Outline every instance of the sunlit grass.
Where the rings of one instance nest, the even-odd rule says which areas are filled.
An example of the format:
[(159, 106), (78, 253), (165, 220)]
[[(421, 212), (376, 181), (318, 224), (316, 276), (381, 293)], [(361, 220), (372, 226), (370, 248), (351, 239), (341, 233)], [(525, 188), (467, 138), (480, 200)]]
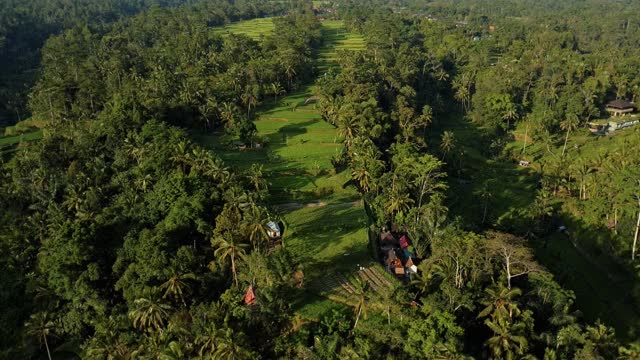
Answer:
[(216, 32), (223, 34), (231, 33), (247, 35), (255, 40), (259, 40), (263, 36), (271, 34), (274, 29), (273, 18), (257, 18), (257, 19), (235, 22), (216, 29)]
[(287, 225), (285, 242), (288, 249), (297, 255), (299, 259), (306, 263), (311, 270), (313, 275), (318, 275), (326, 271), (353, 270), (357, 269), (357, 264), (363, 265), (368, 262), (366, 225), (366, 216), (362, 207), (345, 205), (330, 205), (322, 207), (307, 207), (288, 212), (285, 216)]

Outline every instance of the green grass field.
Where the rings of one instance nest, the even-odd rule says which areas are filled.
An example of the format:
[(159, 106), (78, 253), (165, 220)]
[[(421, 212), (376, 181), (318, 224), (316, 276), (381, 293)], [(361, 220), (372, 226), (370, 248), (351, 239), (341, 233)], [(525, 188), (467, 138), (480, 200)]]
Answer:
[[(279, 208), (287, 227), (284, 234), (284, 244), (303, 265), (306, 283), (330, 272), (352, 272), (372, 261), (368, 254), (367, 218), (356, 189), (345, 184), (350, 180), (349, 172), (336, 173), (330, 160), (342, 150), (342, 144), (334, 127), (323, 121), (313, 102), (305, 103), (313, 94), (313, 86), (309, 85), (299, 91), (278, 99), (277, 103), (272, 99), (266, 99), (258, 112), (258, 118), (255, 123), (260, 137), (265, 143), (264, 148), (240, 150), (233, 149), (227, 145), (234, 139), (220, 134), (194, 134), (194, 140), (215, 151), (227, 164), (244, 170), (255, 163), (261, 164), (270, 186), (269, 202)], [(349, 49), (357, 50), (363, 47), (362, 39), (346, 32), (340, 21), (326, 21), (322, 23), (325, 40), (323, 47), (315, 54), (318, 67), (333, 66), (337, 51)], [(308, 292), (294, 305), (301, 316), (315, 320), (325, 312), (343, 306)], [(256, 39), (274, 28), (269, 18), (234, 23), (220, 30), (246, 34)]]
[[(604, 136), (599, 136), (591, 134), (586, 128), (581, 128), (571, 133), (567, 143), (567, 148), (568, 156), (589, 157), (597, 156), (607, 152), (615, 151), (617, 147), (620, 147), (627, 140), (640, 134), (640, 124), (636, 126), (617, 131), (613, 134)], [(526, 151), (523, 156), (532, 161), (544, 161), (550, 157), (545, 145), (540, 142), (532, 142), (529, 138)], [(519, 124), (518, 128), (514, 132), (517, 140), (510, 143), (507, 147), (515, 152), (522, 152), (524, 141), (524, 137), (525, 129), (523, 124)], [(564, 138), (558, 138), (554, 148), (556, 151), (562, 147)]]
[(221, 34), (226, 34), (231, 33), (247, 35), (255, 40), (258, 40), (262, 37), (272, 33), (274, 29), (272, 18), (257, 18), (257, 19), (235, 22), (219, 28), (215, 31)]
[[(227, 145), (234, 139), (227, 136), (196, 134), (196, 140), (214, 150), (226, 163), (244, 170), (255, 163), (261, 164), (270, 184), (271, 196), (270, 200), (272, 204), (321, 201), (331, 204), (349, 202), (358, 198), (357, 192), (352, 188), (342, 188), (350, 178), (348, 173), (335, 174), (330, 159), (340, 152), (342, 146), (334, 127), (322, 120), (313, 103), (304, 105), (305, 100), (312, 96), (312, 88), (308, 87), (303, 90), (280, 99), (277, 105), (270, 101), (271, 105), (259, 112), (259, 119), (255, 122), (259, 135), (265, 142), (266, 146), (262, 149), (234, 150)], [(293, 106), (296, 102), (299, 106), (293, 112)]]

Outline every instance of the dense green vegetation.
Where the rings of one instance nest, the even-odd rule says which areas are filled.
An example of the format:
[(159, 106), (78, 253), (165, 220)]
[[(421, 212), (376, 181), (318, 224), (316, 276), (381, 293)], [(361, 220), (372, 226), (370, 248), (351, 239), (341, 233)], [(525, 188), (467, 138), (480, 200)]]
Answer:
[(200, 17), (200, 21), (210, 26), (220, 25), (242, 19), (259, 17), (281, 13), (286, 7), (277, 2), (263, 1), (237, 1), (232, 5), (225, 1), (148, 0), (87, 0), (81, 1), (35, 0), (24, 1), (16, 0), (5, 0), (0, 5), (0, 126), (9, 125), (27, 117), (30, 109), (26, 108), (26, 98), (39, 74), (41, 59), (47, 59), (40, 51), (46, 39), (67, 29), (87, 27), (94, 35), (106, 33), (121, 20), (142, 12), (154, 9), (177, 7), (191, 13), (191, 16)]
[[(640, 9), (634, 1), (524, 1), (520, 0), (279, 2), (275, 1), (28, 1), (3, 3), (0, 17), (1, 115), (8, 125), (0, 139), (0, 296), (0, 358), (177, 359), (321, 358), (532, 359), (639, 359), (640, 277), (637, 242), (640, 225), (640, 126), (597, 137), (585, 129), (590, 120), (608, 118), (603, 105), (611, 99), (636, 100), (640, 85)], [(400, 279), (386, 272), (378, 236), (387, 229), (408, 237), (417, 272)], [(282, 239), (273, 239), (269, 221), (282, 225)]]

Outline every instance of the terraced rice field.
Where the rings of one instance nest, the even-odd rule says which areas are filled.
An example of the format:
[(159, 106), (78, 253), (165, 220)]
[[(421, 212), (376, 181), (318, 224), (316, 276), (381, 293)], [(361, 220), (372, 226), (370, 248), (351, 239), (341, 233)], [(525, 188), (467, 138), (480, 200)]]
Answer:
[(360, 51), (365, 49), (365, 44), (364, 39), (360, 35), (348, 32), (344, 27), (343, 21), (335, 20), (326, 20), (322, 22), (323, 32), (323, 36), (325, 40), (325, 44), (318, 54), (317, 62), (318, 68), (321, 73), (327, 70), (331, 67), (337, 66), (336, 62), (339, 52), (348, 50), (353, 51)]
[(349, 306), (354, 306), (353, 298), (357, 291), (354, 282), (355, 276), (368, 284), (369, 289), (374, 293), (379, 294), (392, 287), (394, 280), (389, 277), (379, 265), (372, 265), (356, 272), (349, 274), (337, 273), (320, 277), (310, 284), (309, 288), (319, 295)]
[(259, 18), (255, 19), (232, 23), (218, 29), (217, 32), (224, 34), (228, 34), (230, 33), (247, 35), (255, 40), (259, 40), (260, 38), (269, 34), (273, 32), (274, 26), (272, 18)]

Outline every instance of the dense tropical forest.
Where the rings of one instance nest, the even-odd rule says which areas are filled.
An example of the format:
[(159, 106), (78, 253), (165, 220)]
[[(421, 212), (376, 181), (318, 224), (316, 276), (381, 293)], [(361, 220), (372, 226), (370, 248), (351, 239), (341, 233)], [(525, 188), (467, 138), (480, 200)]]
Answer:
[(640, 93), (640, 4), (631, 0), (497, 0), (300, 1), (242, 0), (0, 0), (0, 313), (0, 358), (13, 359), (397, 359), (640, 359), (640, 129), (635, 104)]

